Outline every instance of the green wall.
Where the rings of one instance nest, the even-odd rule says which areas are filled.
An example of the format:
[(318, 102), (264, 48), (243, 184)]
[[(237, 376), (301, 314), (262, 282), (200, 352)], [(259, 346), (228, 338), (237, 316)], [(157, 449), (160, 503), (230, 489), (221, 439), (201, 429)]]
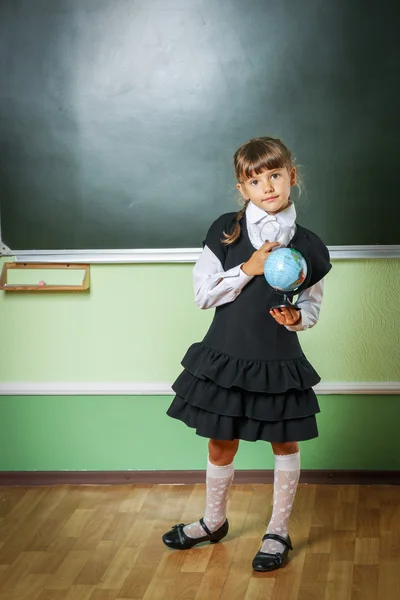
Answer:
[[(89, 294), (68, 294), (0, 293), (0, 388), (2, 382), (52, 382), (172, 381), (180, 371), (180, 360), (188, 345), (202, 337), (212, 316), (212, 311), (199, 311), (193, 301), (190, 264), (132, 265), (92, 265), (91, 270), (91, 289)], [(183, 425), (164, 416), (170, 398), (146, 396), (0, 396), (0, 470), (118, 469), (202, 469), (205, 463), (206, 442)], [(398, 306), (400, 287), (400, 261), (396, 260), (334, 261), (334, 268), (328, 277), (320, 322), (313, 330), (299, 334), (304, 350), (324, 381), (399, 381), (400, 328)], [(320, 438), (302, 444), (303, 468), (347, 468), (400, 469), (400, 459), (395, 442), (400, 414), (400, 398), (396, 396), (338, 396), (319, 396), (322, 412), (319, 418)], [(244, 443), (236, 461), (238, 468), (272, 468), (271, 450), (259, 441), (255, 444)]]
[[(179, 422), (164, 416), (170, 399), (166, 397), (89, 396), (0, 397), (0, 470), (105, 470), (204, 469), (206, 463), (207, 441)], [(302, 467), (310, 469), (399, 469), (398, 430), (400, 419), (400, 396), (353, 396), (323, 396), (319, 398), (322, 411), (319, 420), (320, 438), (302, 443)], [(238, 469), (274, 468), (270, 446), (262, 442), (251, 443), (243, 442), (235, 462)]]

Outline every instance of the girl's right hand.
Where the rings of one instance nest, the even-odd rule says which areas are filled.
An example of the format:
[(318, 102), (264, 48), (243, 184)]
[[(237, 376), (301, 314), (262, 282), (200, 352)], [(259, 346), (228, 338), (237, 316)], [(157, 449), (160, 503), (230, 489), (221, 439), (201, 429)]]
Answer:
[(266, 259), (271, 252), (273, 248), (281, 245), (277, 242), (272, 242), (266, 241), (259, 249), (255, 251), (249, 260), (243, 264), (241, 268), (246, 275), (253, 276), (260, 275), (264, 274), (264, 264)]

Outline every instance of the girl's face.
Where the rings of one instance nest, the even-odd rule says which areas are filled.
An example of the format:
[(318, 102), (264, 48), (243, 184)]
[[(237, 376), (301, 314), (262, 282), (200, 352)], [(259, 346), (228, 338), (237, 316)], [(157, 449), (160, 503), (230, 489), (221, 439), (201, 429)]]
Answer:
[(257, 206), (270, 214), (276, 214), (283, 210), (288, 206), (291, 187), (296, 184), (296, 168), (292, 167), (290, 171), (286, 168), (281, 168), (264, 171), (260, 174), (245, 180), (237, 184), (238, 189), (245, 200), (249, 199)]

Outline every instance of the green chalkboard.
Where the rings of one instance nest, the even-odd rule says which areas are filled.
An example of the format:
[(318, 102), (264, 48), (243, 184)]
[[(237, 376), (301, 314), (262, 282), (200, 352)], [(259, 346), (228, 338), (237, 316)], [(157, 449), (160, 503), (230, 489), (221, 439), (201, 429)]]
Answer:
[(297, 201), (299, 222), (317, 232), (328, 245), (400, 244), (400, 204), (396, 199), (398, 164), (398, 101), (395, 84), (398, 71), (398, 24), (400, 20), (400, 2), (384, 0), (378, 3), (357, 0), (65, 0), (2, 0), (0, 4), (0, 134), (1, 142), (0, 189), (2, 241), (12, 249), (198, 248), (210, 223), (221, 214), (236, 209), (236, 194), (231, 157), (238, 146), (251, 137), (265, 135), (283, 138), (303, 168), (306, 190)]

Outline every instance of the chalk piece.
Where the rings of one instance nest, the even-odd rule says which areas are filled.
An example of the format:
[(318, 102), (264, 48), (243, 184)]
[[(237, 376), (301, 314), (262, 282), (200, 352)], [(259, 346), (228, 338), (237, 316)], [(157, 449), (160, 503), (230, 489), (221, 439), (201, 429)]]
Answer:
[(39, 286), (45, 286), (46, 285), (44, 281), (42, 280), (39, 282)]

